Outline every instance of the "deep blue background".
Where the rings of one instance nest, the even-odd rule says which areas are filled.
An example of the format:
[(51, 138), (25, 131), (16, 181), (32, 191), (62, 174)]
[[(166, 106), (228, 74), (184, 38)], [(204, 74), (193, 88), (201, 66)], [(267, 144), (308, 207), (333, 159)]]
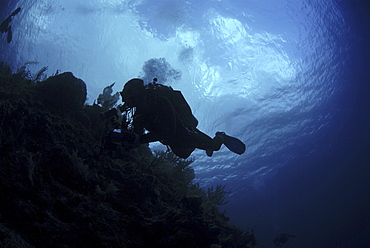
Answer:
[(347, 18), (351, 21), (353, 50), (348, 78), (343, 79), (351, 83), (351, 87), (337, 103), (341, 110), (333, 122), (325, 139), (321, 140), (320, 146), (325, 149), (315, 151), (292, 162), (296, 166), (287, 166), (278, 170), (267, 183), (269, 187), (262, 192), (247, 193), (248, 197), (243, 199), (242, 207), (234, 206), (229, 211), (239, 225), (249, 222), (249, 227), (254, 229), (255, 233), (263, 239), (264, 247), (272, 247), (272, 241), (268, 238), (277, 230), (295, 234), (297, 238), (289, 240), (284, 247), (370, 247), (370, 134), (370, 73), (369, 13), (369, 4), (364, 1), (347, 2), (342, 1), (341, 5)]
[[(321, 141), (322, 148), (331, 143), (331, 147), (322, 152), (317, 151), (308, 156), (299, 158), (296, 162), (297, 169), (280, 169), (275, 176), (269, 183), (269, 189), (261, 195), (251, 196), (249, 203), (250, 209), (241, 209), (235, 208), (235, 213), (252, 212), (247, 219), (255, 219), (255, 230), (266, 230), (266, 226), (274, 225), (268, 221), (277, 218), (277, 222), (284, 223), (284, 228), (279, 228), (298, 235), (296, 239), (288, 242), (285, 247), (370, 247), (370, 230), (370, 168), (370, 106), (369, 73), (370, 69), (369, 56), (370, 47), (369, 38), (369, 4), (364, 1), (357, 1), (345, 4), (343, 0), (342, 7), (352, 24), (354, 52), (351, 57), (349, 80), (351, 87), (342, 100), (344, 102), (331, 130), (333, 131), (326, 139)], [(267, 217), (262, 214), (256, 217), (256, 213), (271, 213), (272, 216)], [(267, 202), (271, 199), (275, 200), (271, 206)], [(274, 211), (278, 212), (278, 216), (274, 216)]]

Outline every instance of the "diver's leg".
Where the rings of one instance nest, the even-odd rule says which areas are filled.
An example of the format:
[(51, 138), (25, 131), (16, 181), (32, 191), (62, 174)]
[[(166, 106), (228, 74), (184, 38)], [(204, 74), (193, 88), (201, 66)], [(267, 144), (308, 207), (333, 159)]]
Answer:
[(195, 137), (196, 140), (195, 143), (196, 148), (204, 150), (206, 150), (208, 156), (212, 156), (213, 152), (214, 151), (218, 151), (223, 143), (223, 138), (217, 135), (213, 138), (213, 139), (204, 133), (198, 130), (195, 131), (197, 131), (194, 137)]
[(208, 156), (212, 156), (213, 155), (213, 151), (218, 151), (223, 143), (230, 151), (240, 155), (244, 153), (246, 149), (246, 145), (240, 140), (234, 137), (226, 135), (224, 132), (216, 132), (215, 138), (211, 139), (210, 137), (199, 131), (197, 139), (197, 146), (195, 147), (206, 150), (206, 152)]

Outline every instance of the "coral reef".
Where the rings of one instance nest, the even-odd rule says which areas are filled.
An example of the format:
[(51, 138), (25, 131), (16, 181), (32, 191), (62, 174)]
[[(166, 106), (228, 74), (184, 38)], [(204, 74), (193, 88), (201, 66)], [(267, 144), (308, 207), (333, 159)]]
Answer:
[(253, 233), (246, 233), (228, 223), (228, 219), (225, 214), (218, 211), (217, 204), (224, 204), (225, 186), (220, 186), (205, 191), (192, 182), (195, 176), (194, 171), (190, 166), (192, 161), (180, 159), (170, 152), (163, 152), (152, 154), (148, 146), (142, 145), (127, 155), (116, 158), (104, 153), (98, 159), (94, 157), (93, 149), (100, 141), (105, 129), (105, 123), (98, 118), (103, 108), (97, 105), (85, 106), (86, 87), (83, 81), (74, 77), (72, 73), (63, 73), (39, 82), (29, 79), (22, 73), (13, 74), (9, 68), (1, 63), (0, 69), (0, 247), (8, 248), (13, 247), (36, 248), (49, 247), (190, 247), (253, 247), (256, 243)]

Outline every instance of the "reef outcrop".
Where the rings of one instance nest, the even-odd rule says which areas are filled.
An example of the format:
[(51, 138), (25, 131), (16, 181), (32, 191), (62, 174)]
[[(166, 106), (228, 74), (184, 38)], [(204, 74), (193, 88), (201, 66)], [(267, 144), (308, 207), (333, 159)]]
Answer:
[(13, 247), (33, 248), (52, 247), (189, 247), (210, 247), (214, 248), (229, 247), (254, 247), (256, 242), (253, 234), (244, 232), (235, 226), (228, 224), (228, 217), (217, 209), (217, 204), (223, 203), (224, 187), (219, 187), (206, 191), (193, 182), (194, 172), (190, 165), (191, 161), (183, 160), (168, 152), (157, 153), (153, 154), (147, 146), (143, 145), (127, 154), (118, 158), (107, 153), (96, 158), (93, 151), (104, 133), (105, 123), (98, 118), (102, 107), (84, 105), (86, 97), (86, 84), (68, 72), (38, 82), (28, 79), (24, 73), (12, 73), (8, 67), (1, 63), (0, 70), (0, 247), (8, 248)]

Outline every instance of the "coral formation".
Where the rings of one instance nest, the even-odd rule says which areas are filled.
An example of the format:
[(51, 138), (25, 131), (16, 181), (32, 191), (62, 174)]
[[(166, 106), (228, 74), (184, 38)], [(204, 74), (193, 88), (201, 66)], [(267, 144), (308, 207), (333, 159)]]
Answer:
[(193, 247), (254, 247), (256, 242), (252, 233), (246, 233), (228, 223), (228, 219), (225, 214), (218, 211), (217, 205), (224, 204), (225, 186), (219, 186), (206, 192), (193, 182), (195, 172), (190, 166), (192, 161), (180, 159), (170, 152), (152, 153), (147, 145), (142, 145), (127, 155), (115, 158), (107, 154), (94, 158), (93, 147), (99, 142), (105, 130), (104, 123), (98, 117), (103, 108), (97, 105), (85, 106), (86, 87), (83, 81), (74, 77), (72, 73), (65, 73), (51, 77), (41, 82), (29, 79), (20, 73), (12, 74), (10, 69), (1, 62), (0, 69), (0, 247), (39, 247)]

